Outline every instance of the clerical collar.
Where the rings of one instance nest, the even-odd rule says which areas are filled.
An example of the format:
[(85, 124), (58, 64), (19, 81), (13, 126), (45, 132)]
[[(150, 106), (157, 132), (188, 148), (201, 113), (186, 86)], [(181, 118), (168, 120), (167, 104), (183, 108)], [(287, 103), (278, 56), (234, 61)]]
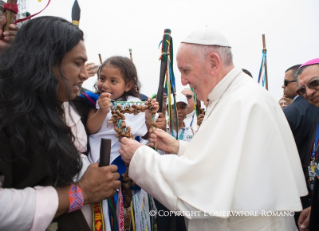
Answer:
[(225, 77), (216, 85), (208, 95), (208, 100), (211, 102), (216, 100), (221, 97), (229, 85), (237, 75), (238, 75), (243, 71), (239, 68), (234, 67), (231, 71), (229, 71)]

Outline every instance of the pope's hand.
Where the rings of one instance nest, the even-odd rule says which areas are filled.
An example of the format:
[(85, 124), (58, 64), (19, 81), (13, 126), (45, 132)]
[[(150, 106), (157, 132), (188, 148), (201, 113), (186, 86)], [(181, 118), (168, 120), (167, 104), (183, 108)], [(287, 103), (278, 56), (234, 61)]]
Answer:
[(166, 132), (160, 129), (154, 129), (154, 133), (152, 133), (152, 129), (150, 129), (149, 134), (150, 132), (149, 144), (151, 147), (155, 147), (155, 141), (156, 143), (157, 148), (168, 153), (173, 154), (177, 154), (179, 147), (179, 142), (172, 136)]
[(139, 147), (143, 146), (144, 145), (132, 139), (129, 139), (125, 137), (124, 136), (121, 140), (121, 142), (119, 152), (122, 158), (125, 163), (129, 164), (134, 154)]

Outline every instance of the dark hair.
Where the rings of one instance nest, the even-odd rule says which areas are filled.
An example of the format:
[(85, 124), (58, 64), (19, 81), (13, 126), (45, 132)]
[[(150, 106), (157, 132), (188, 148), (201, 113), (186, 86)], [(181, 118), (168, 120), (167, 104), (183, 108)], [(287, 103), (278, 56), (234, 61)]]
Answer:
[(124, 92), (122, 96), (126, 101), (128, 96), (133, 96), (139, 98), (139, 90), (141, 86), (141, 85), (138, 79), (137, 72), (136, 68), (133, 62), (128, 58), (120, 56), (113, 56), (104, 61), (100, 67), (98, 73), (98, 78), (103, 67), (107, 66), (112, 67), (118, 68), (124, 79), (125, 83), (126, 84), (130, 82), (132, 82), (132, 87), (128, 92)]
[(73, 144), (74, 138), (71, 130), (64, 121), (65, 120), (63, 107), (57, 96), (58, 92), (59, 84), (57, 77), (53, 74), (53, 68), (57, 68), (62, 79), (68, 88), (67, 80), (63, 75), (61, 71), (61, 62), (66, 53), (72, 50), (83, 38), (83, 32), (66, 20), (56, 17), (46, 16), (31, 20), (22, 26), (18, 32), (14, 41), (10, 47), (1, 54), (0, 59), (0, 131), (4, 131), (10, 136), (10, 144), (15, 157), (21, 158), (31, 165), (29, 160), (33, 154), (38, 153), (45, 156), (45, 160), (48, 168), (48, 182), (57, 186), (61, 186), (69, 184), (73, 182), (73, 177), (81, 171), (82, 163), (78, 152)]
[(296, 79), (297, 81), (296, 74), (297, 70), (298, 72), (298, 68), (302, 65), (300, 64), (296, 65), (295, 65), (288, 68), (285, 72), (286, 73), (291, 70), (292, 70), (292, 75), (295, 81)]
[(242, 71), (248, 75), (253, 78), (252, 74), (247, 70), (246, 69), (242, 69)]

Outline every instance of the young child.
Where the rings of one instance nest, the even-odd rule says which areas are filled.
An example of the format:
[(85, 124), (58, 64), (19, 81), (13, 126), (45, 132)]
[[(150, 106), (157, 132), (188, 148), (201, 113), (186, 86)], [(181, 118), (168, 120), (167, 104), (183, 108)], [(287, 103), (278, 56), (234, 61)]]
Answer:
[[(113, 125), (108, 123), (112, 116), (110, 107), (112, 106), (112, 100), (116, 101), (139, 102), (139, 83), (135, 66), (131, 60), (127, 58), (118, 56), (114, 56), (106, 60), (101, 66), (98, 75), (97, 90), (100, 95), (96, 104), (96, 110), (92, 109), (89, 112), (86, 127), (89, 134), (90, 152), (88, 157), (91, 163), (99, 163), (101, 138), (111, 139), (112, 143), (110, 161), (110, 163), (118, 166), (118, 171), (120, 175), (126, 172), (126, 168), (122, 159), (118, 152), (120, 145)], [(127, 127), (129, 126), (134, 137), (139, 136), (146, 139), (150, 126), (152, 115), (150, 110), (146, 110), (145, 113), (140, 113), (137, 115), (125, 113), (125, 122)], [(102, 204), (106, 226), (106, 231), (108, 221), (106, 200)], [(158, 111), (158, 103), (154, 99), (152, 103), (154, 110)]]

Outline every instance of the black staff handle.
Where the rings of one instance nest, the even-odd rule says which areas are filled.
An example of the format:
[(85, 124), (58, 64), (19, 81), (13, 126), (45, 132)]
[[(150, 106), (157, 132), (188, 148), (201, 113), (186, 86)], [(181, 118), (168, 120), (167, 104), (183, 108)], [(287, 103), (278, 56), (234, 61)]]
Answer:
[(111, 139), (107, 139), (101, 138), (100, 152), (100, 156), (99, 167), (106, 166), (110, 165), (110, 161), (111, 147)]

